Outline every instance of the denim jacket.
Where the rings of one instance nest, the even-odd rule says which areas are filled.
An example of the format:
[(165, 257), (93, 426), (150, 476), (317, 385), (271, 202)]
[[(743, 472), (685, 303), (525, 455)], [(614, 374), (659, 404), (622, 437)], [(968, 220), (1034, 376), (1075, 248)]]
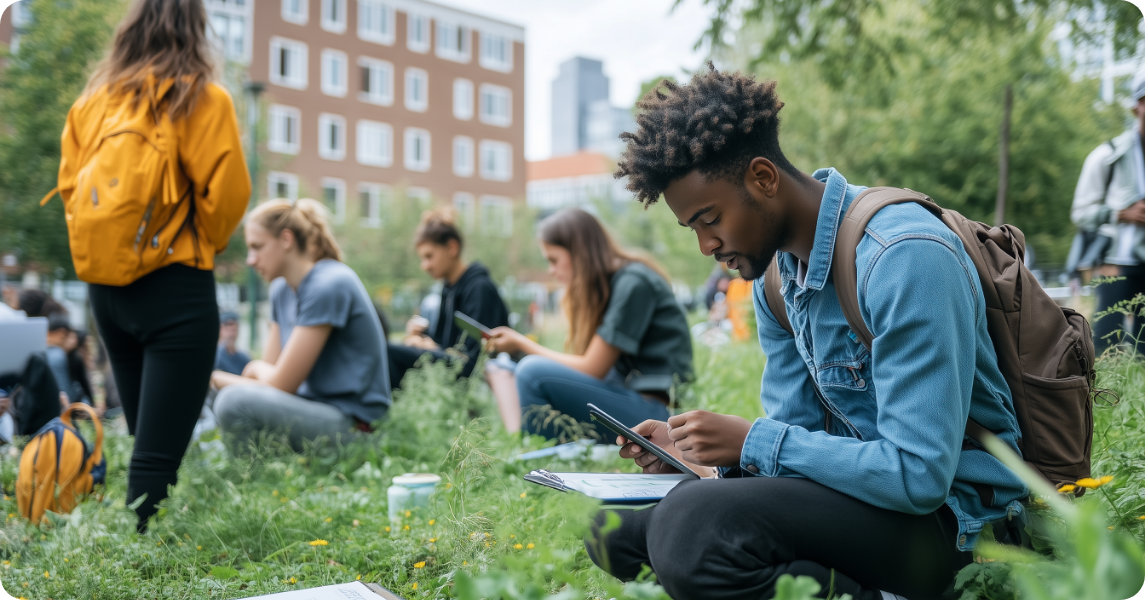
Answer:
[[(1009, 389), (1000, 372), (987, 328), (984, 299), (977, 274), (957, 235), (917, 204), (899, 204), (882, 209), (870, 222), (856, 252), (858, 299), (864, 321), (875, 337), (870, 352), (857, 339), (844, 318), (830, 274), (836, 232), (848, 206), (864, 188), (850, 185), (835, 169), (820, 169), (812, 176), (826, 184), (803, 288), (796, 281), (798, 259), (784, 251), (777, 254), (783, 297), (795, 336), (783, 329), (768, 308), (761, 278), (753, 286), (760, 344), (767, 357), (760, 396), (768, 417), (755, 420), (743, 447), (740, 470), (761, 476), (804, 477), (873, 505), (910, 514), (927, 514), (947, 503), (959, 521), (958, 549), (971, 550), (985, 524), (1019, 514), (1028, 491), (1024, 483), (1011, 471), (963, 434), (969, 415), (1016, 450), (1019, 430)], [(817, 385), (827, 406), (816, 397)]]

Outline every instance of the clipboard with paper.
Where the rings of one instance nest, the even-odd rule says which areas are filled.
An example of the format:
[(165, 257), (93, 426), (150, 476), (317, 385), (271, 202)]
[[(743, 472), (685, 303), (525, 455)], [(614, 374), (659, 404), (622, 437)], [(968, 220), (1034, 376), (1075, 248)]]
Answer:
[(540, 469), (534, 470), (523, 477), (527, 481), (564, 492), (573, 491), (613, 504), (640, 504), (659, 501), (682, 481), (699, 478), (698, 474), (646, 438), (636, 433), (594, 405), (588, 404), (591, 418), (621, 436), (639, 445), (678, 470), (679, 474), (659, 474), (591, 473), (578, 472), (562, 473)]

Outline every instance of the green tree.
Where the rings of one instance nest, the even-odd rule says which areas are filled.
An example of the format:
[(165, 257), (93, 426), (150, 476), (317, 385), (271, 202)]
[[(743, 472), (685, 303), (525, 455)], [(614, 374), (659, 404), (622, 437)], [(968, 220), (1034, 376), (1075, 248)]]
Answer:
[(60, 139), (68, 111), (82, 90), (93, 65), (101, 56), (124, 8), (122, 0), (24, 0), (33, 16), (32, 23), (21, 36), (18, 53), (2, 55), (3, 70), (0, 79), (0, 251), (14, 250), (22, 263), (37, 265), (50, 272), (62, 267), (69, 274), (74, 273), (68, 243), (62, 204), (57, 199), (42, 208), (36, 202), (56, 185), (60, 156)]

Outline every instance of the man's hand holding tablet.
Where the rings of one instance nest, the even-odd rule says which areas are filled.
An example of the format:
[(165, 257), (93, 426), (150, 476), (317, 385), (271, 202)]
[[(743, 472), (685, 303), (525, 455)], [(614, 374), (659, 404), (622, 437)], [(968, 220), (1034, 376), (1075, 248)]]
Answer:
[[(662, 449), (683, 462), (701, 476), (710, 477), (715, 475), (715, 467), (738, 467), (744, 442), (753, 423), (740, 417), (697, 410), (673, 416), (667, 422), (648, 420), (632, 428), (633, 432), (643, 436)], [(618, 436), (617, 443), (621, 445), (620, 457), (630, 458), (647, 473), (675, 473), (675, 469), (638, 445)]]

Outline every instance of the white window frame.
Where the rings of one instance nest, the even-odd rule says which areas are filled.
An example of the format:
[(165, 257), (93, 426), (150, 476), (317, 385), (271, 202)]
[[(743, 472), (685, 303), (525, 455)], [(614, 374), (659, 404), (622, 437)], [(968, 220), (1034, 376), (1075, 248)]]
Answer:
[[(411, 127), (405, 129), (403, 135), (403, 161), (404, 167), (408, 170), (418, 172), (428, 172), (431, 166), (432, 147), (431, 143), (431, 135), (429, 131), (424, 129)], [(418, 160), (413, 151), (418, 146), (414, 143), (419, 139), (424, 139), (424, 145), (423, 160)]]
[[(208, 3), (208, 26), (210, 37), (225, 59), (244, 63), (249, 61), (251, 43), (250, 38), (251, 29), (250, 24), (250, 15), (245, 11), (227, 4)], [(236, 21), (240, 22), (241, 35), (240, 46), (236, 51), (232, 46), (235, 41), (231, 34), (236, 30), (234, 26)], [(225, 20), (227, 31), (221, 32), (217, 26), (220, 20)], [(18, 6), (22, 3), (18, 2), (13, 6)]]
[[(394, 65), (388, 61), (364, 57), (359, 57), (357, 62), (359, 79), (359, 90), (358, 97), (360, 101), (383, 106), (392, 106), (394, 98)], [(371, 71), (370, 79), (371, 83), (378, 79), (383, 81), (383, 89), (377, 93), (361, 90), (361, 69), (367, 69)]]
[[(320, 181), (320, 187), (322, 192), (321, 201), (323, 205), (330, 209), (333, 216), (333, 223), (340, 224), (345, 222), (346, 204), (345, 194), (346, 188), (345, 180), (340, 178), (324, 177)], [(327, 203), (326, 193), (327, 189), (335, 189), (334, 206), (332, 209)]]
[[(359, 225), (368, 228), (380, 228), (382, 224), (383, 203), (387, 202), (392, 197), (392, 189), (387, 185), (369, 182), (362, 182), (358, 184), (359, 200)], [(368, 205), (365, 211), (361, 210), (363, 202)]]
[[(513, 228), (512, 217), (513, 207), (511, 199), (507, 197), (490, 195), (483, 195), (479, 198), (478, 207), (479, 229), (484, 233), (500, 237), (511, 237)], [(503, 211), (503, 221), (499, 224), (489, 222), (486, 218), (486, 208), (492, 208), (499, 207)]]
[(455, 118), (468, 121), (472, 119), (474, 115), (474, 95), (475, 89), (472, 81), (464, 78), (459, 78), (454, 80), (453, 87), (453, 114)]
[[(294, 155), (299, 153), (301, 146), (301, 114), (298, 108), (282, 105), (273, 104), (268, 107), (268, 128), (267, 149), (272, 152)], [(294, 139), (292, 143), (280, 134), (291, 132), (281, 130), (281, 119), (286, 119), (287, 130), (292, 130)]]
[[(347, 0), (319, 0), (321, 14), (320, 21), (321, 29), (340, 34), (345, 32), (347, 27)], [(328, 19), (330, 6), (336, 7), (336, 13), (342, 18), (338, 19)]]
[[(329, 113), (320, 113), (318, 120), (319, 157), (327, 160), (340, 161), (345, 158), (347, 135), (346, 121), (343, 116)], [(335, 148), (330, 148), (330, 126), (338, 125), (342, 134), (340, 138), (336, 140)]]
[(284, 21), (298, 25), (306, 25), (308, 22), (308, 7), (310, 0), (298, 0), (301, 10), (299, 13), (290, 12), (289, 7), (291, 0), (282, 0), (280, 15)]
[[(393, 6), (380, 0), (358, 0), (358, 37), (362, 40), (391, 46), (395, 41), (396, 19), (396, 14)], [(375, 8), (382, 16), (382, 31), (375, 31), (367, 28), (368, 21), (366, 13), (369, 8)]]
[[(514, 43), (512, 39), (503, 35), (493, 34), (486, 32), (480, 32), (479, 36), (480, 42), (479, 63), (483, 68), (504, 73), (512, 72), (513, 68), (513, 49)], [(498, 41), (504, 45), (505, 57), (494, 57), (487, 54), (487, 49), (490, 48), (494, 41)]]
[[(429, 52), (432, 37), (431, 32), (431, 20), (429, 16), (423, 14), (411, 13), (407, 13), (407, 47), (410, 51), (423, 54)], [(414, 35), (415, 30), (420, 30), (421, 35), (416, 37), (422, 38), (419, 42)]]
[[(409, 110), (417, 112), (426, 112), (428, 109), (428, 100), (429, 96), (428, 92), (429, 78), (428, 73), (423, 69), (410, 67), (405, 69), (404, 78), (404, 106)], [(413, 96), (416, 88), (412, 81), (419, 78), (422, 79), (423, 97), (419, 100)]]
[[(456, 22), (437, 20), (436, 24), (435, 39), (436, 55), (440, 58), (461, 63), (469, 63), (471, 58), (471, 47), (472, 29)], [(459, 34), (462, 47), (458, 49), (447, 42), (454, 40)]]
[[(296, 174), (272, 171), (267, 174), (267, 196), (273, 199), (284, 199), (293, 201), (298, 199), (298, 194), (299, 180)], [(285, 183), (287, 188), (287, 196), (280, 196), (276, 194), (279, 183)]]
[[(337, 97), (345, 97), (348, 89), (348, 59), (346, 53), (341, 51), (327, 48), (322, 50), (321, 57), (321, 89), (324, 94)], [(331, 69), (332, 61), (337, 61), (340, 66), (340, 73), (338, 68)], [(334, 76), (340, 81), (333, 81)]]
[[(479, 149), (477, 157), (479, 165), (478, 169), (481, 178), (493, 181), (511, 181), (513, 170), (513, 156), (512, 145), (506, 142), (490, 140), (482, 140), (479, 145)], [(505, 171), (499, 172), (489, 168), (486, 159), (487, 154), (493, 152), (503, 152), (505, 156)]]
[[(305, 90), (308, 85), (308, 45), (304, 42), (275, 36), (270, 39), (270, 68), (269, 79), (270, 83), (284, 87), (300, 90)], [(300, 67), (296, 72), (281, 76), (281, 57), (283, 49), (295, 51)]]
[[(356, 127), (356, 159), (358, 163), (366, 166), (383, 167), (391, 167), (393, 162), (393, 128), (390, 124), (369, 120), (358, 120)], [(374, 155), (367, 146), (373, 135), (382, 135), (380, 153)]]
[(466, 192), (456, 192), (453, 196), (452, 203), (454, 208), (459, 214), (462, 227), (466, 229), (472, 229), (476, 216), (476, 208), (477, 202), (473, 194)]
[[(478, 98), (478, 110), (479, 120), (483, 123), (503, 127), (509, 127), (512, 123), (512, 93), (510, 89), (506, 87), (489, 84), (482, 84), (479, 89)], [(504, 97), (506, 114), (504, 115), (495, 115), (488, 112), (488, 104), (486, 96), (498, 95)]]
[(476, 147), (473, 138), (466, 136), (456, 136), (453, 140), (453, 158), (452, 162), (454, 174), (461, 177), (473, 177), (475, 169)]

